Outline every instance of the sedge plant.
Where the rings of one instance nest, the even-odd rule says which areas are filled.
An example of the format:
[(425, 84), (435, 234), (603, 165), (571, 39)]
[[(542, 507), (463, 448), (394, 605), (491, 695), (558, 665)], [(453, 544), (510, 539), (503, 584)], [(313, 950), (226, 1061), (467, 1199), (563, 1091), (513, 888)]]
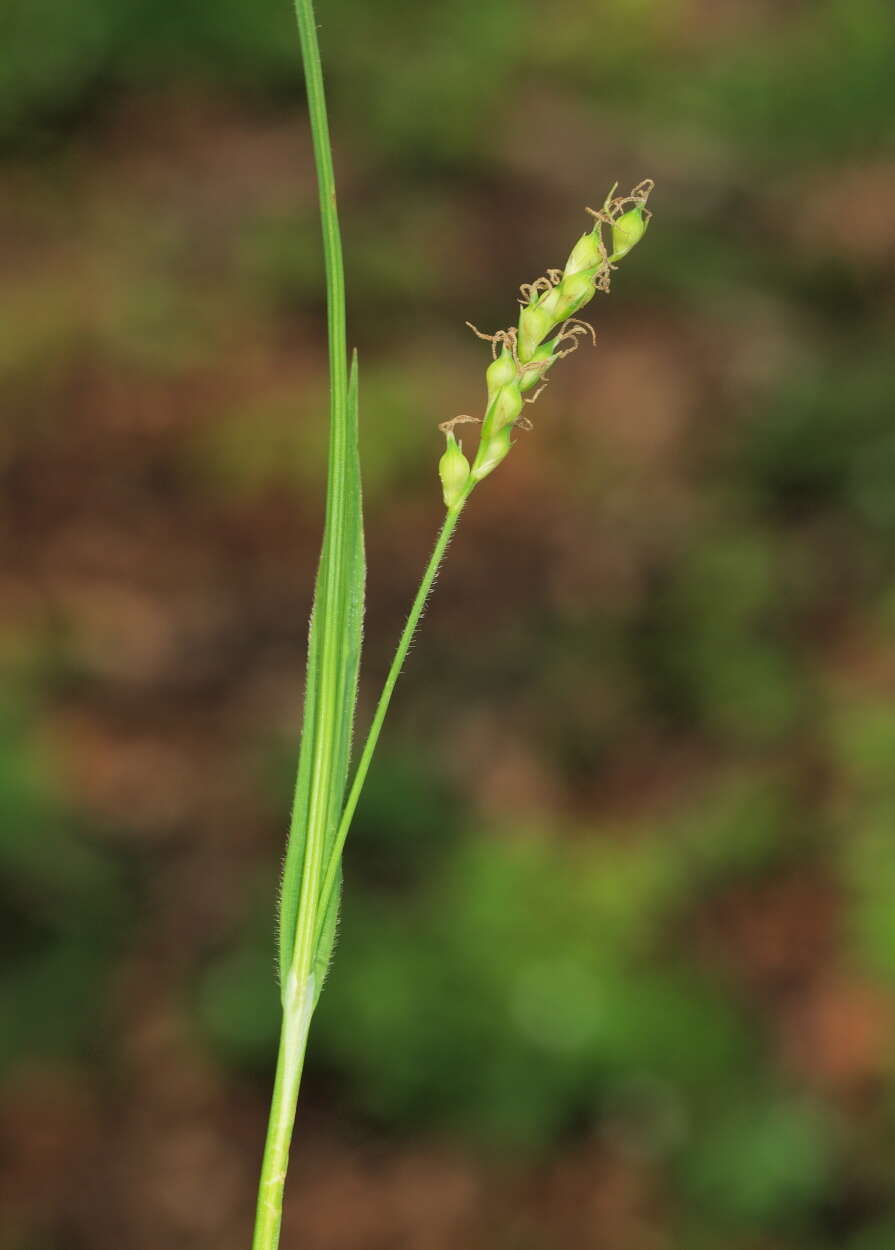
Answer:
[[(350, 754), (358, 684), (365, 585), (365, 571), (358, 433), (358, 369), (356, 355), (348, 361), (343, 261), (325, 96), (312, 0), (295, 0), (318, 184), (325, 267), (330, 383), (330, 415), (324, 532), (309, 631), (304, 711), (295, 790), (279, 903), (278, 959), (282, 1014), (276, 1073), (258, 1194), (253, 1250), (275, 1250), (279, 1243), (285, 1179), (309, 1029), (332, 954), (340, 898), (343, 849), (399, 675), (443, 557), (470, 495), (500, 464), (512, 448), (515, 432), (530, 426), (523, 409), (539, 395), (553, 366), (595, 332), (578, 315), (598, 292), (608, 292), (613, 268), (642, 238), (650, 217), (645, 205), (653, 183), (644, 181), (627, 196), (614, 197), (614, 187), (599, 210), (588, 209), (594, 224), (577, 240), (564, 266), (522, 286), (517, 323), (493, 334), (474, 332), (491, 343), (491, 360), (485, 371), (486, 396), (481, 420), (464, 413), (440, 425), (447, 442), (438, 467), (446, 513), (417, 590), (352, 776)], [(476, 450), (470, 461), (454, 431), (463, 422), (479, 425)]]

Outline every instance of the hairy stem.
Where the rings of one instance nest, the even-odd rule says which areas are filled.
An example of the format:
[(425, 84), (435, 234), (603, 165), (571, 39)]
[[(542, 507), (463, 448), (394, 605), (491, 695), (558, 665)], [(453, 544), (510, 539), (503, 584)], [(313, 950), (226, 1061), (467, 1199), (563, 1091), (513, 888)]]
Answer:
[(369, 769), (394, 690), (441, 563), (468, 495), (468, 490), (461, 500), (448, 511), (420, 583), (383, 686), (349, 792), (346, 800), (325, 873), (320, 895), (320, 914), (324, 915), (336, 883), (341, 855)]

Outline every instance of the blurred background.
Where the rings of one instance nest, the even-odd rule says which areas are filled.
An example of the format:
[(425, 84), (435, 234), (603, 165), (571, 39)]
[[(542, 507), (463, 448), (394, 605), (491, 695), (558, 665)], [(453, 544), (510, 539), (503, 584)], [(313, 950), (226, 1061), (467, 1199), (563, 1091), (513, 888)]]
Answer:
[[(401, 685), (349, 846), (340, 946), (316, 1020), (290, 1181), (284, 1246), (314, 1250), (885, 1250), (895, 1244), (895, 443), (891, 398), (895, 384), (895, 21), (889, 0), (577, 0), (319, 0), (347, 254), (352, 343), (359, 347), (370, 595), (360, 721), (365, 724), (440, 516), (437, 422), (481, 407), (486, 348), (463, 325), (508, 325), (519, 283), (559, 264), (612, 184), (656, 178), (653, 227), (592, 308), (600, 343), (565, 362), (534, 411), (535, 425), (469, 506)], [(0, 1096), (1, 1250), (244, 1250), (249, 1238), (277, 1031), (272, 915), (299, 729), (307, 612), (320, 533), (327, 380), (316, 198), (293, 14), (286, 0), (4, 0), (0, 17), (0, 536), (0, 873), (3, 931)]]

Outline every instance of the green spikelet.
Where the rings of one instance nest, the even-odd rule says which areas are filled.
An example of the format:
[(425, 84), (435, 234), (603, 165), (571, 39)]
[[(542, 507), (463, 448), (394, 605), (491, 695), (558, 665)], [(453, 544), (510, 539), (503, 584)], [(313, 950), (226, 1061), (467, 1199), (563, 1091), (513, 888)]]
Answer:
[(442, 485), (445, 506), (449, 509), (455, 507), (462, 497), (470, 476), (470, 465), (452, 430), (446, 431), (447, 447), (439, 462), (439, 473)]

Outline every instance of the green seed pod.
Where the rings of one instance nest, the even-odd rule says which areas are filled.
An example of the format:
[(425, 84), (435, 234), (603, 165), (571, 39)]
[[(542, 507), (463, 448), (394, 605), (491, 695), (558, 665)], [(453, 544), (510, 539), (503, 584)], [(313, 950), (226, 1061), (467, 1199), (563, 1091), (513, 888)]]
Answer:
[(559, 286), (555, 289), (557, 294), (556, 309), (556, 322), (564, 321), (568, 317), (574, 314), (593, 298), (595, 291), (595, 282), (593, 274), (585, 272), (579, 272), (563, 279)]
[(545, 374), (556, 358), (554, 354), (556, 339), (544, 343), (534, 352), (530, 363), (543, 362), (541, 367), (526, 369), (522, 374), (520, 382), (520, 390), (523, 394), (534, 388), (537, 384), (541, 382)]
[(483, 429), (483, 436), (476, 459), (471, 472), (472, 479), (476, 482), (480, 481), (491, 472), (507, 455), (512, 445), (511, 440), (512, 426), (508, 425), (499, 431), (488, 436)]
[(502, 387), (515, 380), (517, 373), (517, 366), (510, 353), (505, 346), (500, 354), (488, 367), (486, 371), (486, 382), (488, 394), (488, 402), (491, 403), (498, 392)]
[(545, 292), (538, 302), (538, 308), (540, 312), (550, 317), (551, 327), (562, 317), (562, 307), (565, 298), (562, 291), (562, 283)]
[(470, 478), (470, 465), (453, 433), (449, 431), (446, 435), (448, 445), (439, 462), (439, 474), (443, 489), (443, 496), (446, 507), (450, 509), (458, 503), (464, 492)]
[(523, 363), (530, 361), (540, 343), (553, 327), (556, 321), (549, 311), (542, 309), (540, 302), (526, 307), (520, 313), (518, 341), (518, 354)]
[(562, 279), (560, 283), (542, 296), (538, 304), (538, 311), (551, 318), (551, 328), (573, 314), (590, 301), (594, 294), (595, 284), (593, 273), (588, 271), (580, 271)]
[(514, 379), (512, 382), (502, 387), (489, 408), (486, 418), (489, 429), (495, 433), (505, 427), (513, 424), (521, 413), (523, 404), (520, 383)]
[(564, 276), (569, 277), (582, 271), (603, 265), (607, 259), (601, 245), (600, 231), (599, 224), (594, 230), (581, 236), (569, 256), (564, 271)]
[(624, 256), (639, 242), (646, 230), (649, 218), (644, 216), (643, 206), (638, 204), (615, 220), (612, 225), (612, 234), (613, 260), (617, 260)]

